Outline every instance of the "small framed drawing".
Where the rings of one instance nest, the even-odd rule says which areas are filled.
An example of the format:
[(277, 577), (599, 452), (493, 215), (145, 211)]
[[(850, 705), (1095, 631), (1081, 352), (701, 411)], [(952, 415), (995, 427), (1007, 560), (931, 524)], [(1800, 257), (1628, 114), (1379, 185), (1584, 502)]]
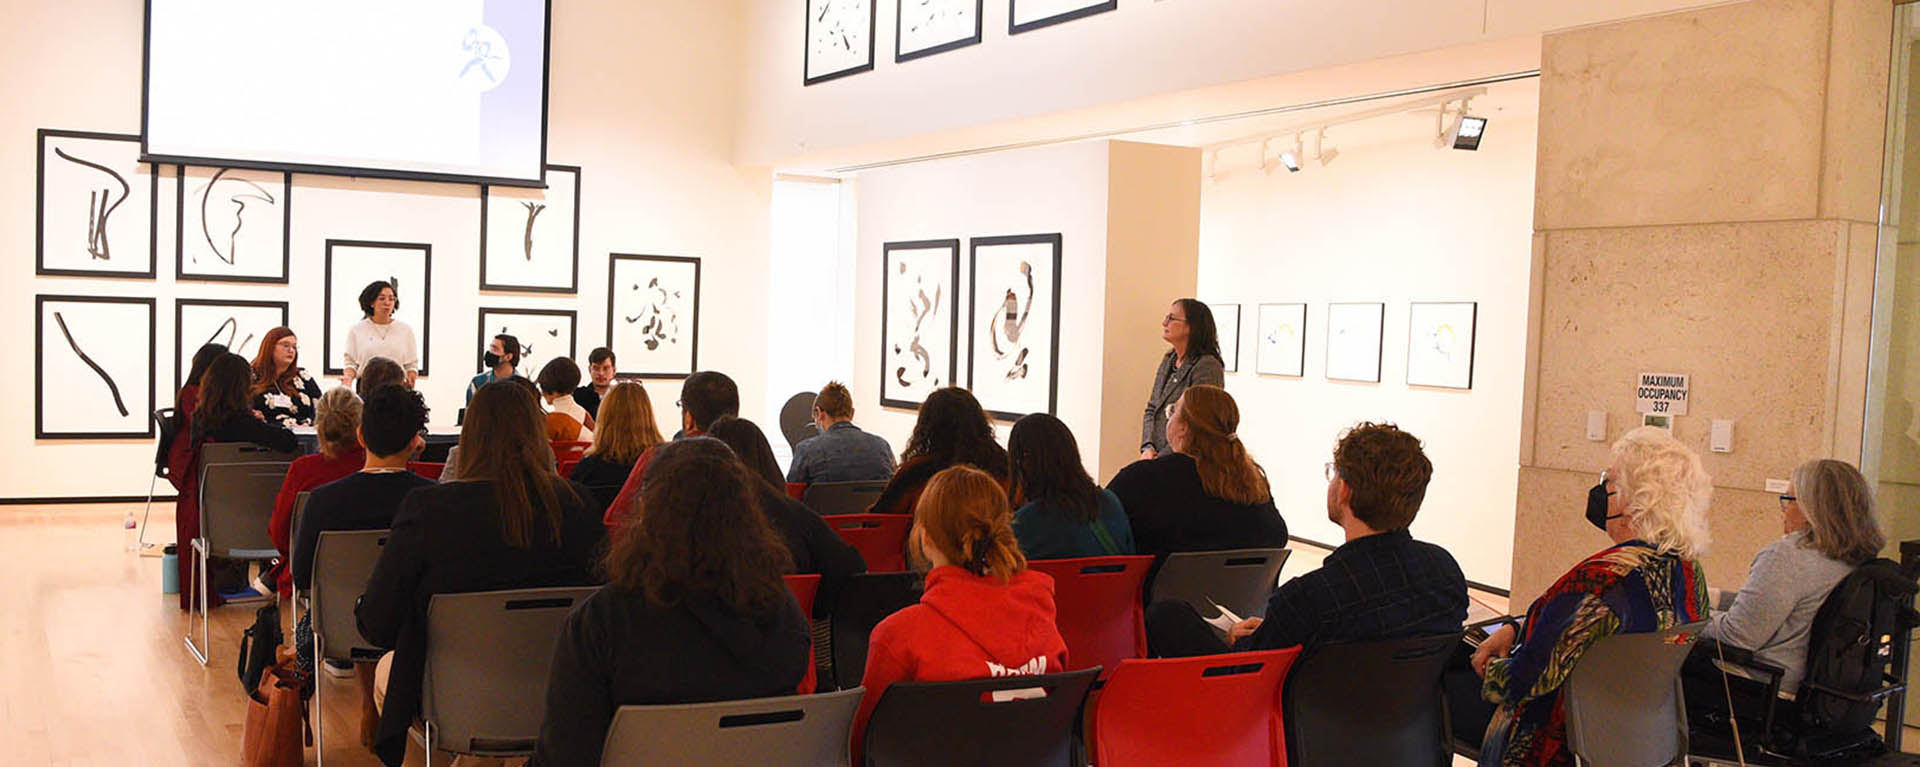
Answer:
[(1010, 421), (1033, 412), (1055, 413), (1057, 408), (1062, 246), (1061, 234), (1043, 234), (972, 238), (970, 243), (971, 261), (968, 318), (970, 342), (967, 386), (990, 415)]
[(547, 362), (559, 357), (574, 358), (577, 352), (577, 310), (480, 307), (478, 311), (478, 338), (475, 347), (476, 372), (487, 370), (483, 357), (489, 341), (496, 335), (513, 335), (520, 344), (520, 373), (530, 378), (537, 374)]
[(480, 290), (574, 294), (578, 292), (580, 228), (581, 171), (578, 166), (546, 165), (545, 188), (481, 185), (480, 190)]
[(1207, 303), (1216, 326), (1218, 344), (1225, 372), (1237, 373), (1239, 365), (1241, 304)]
[(1117, 9), (1118, 0), (1009, 0), (1009, 34), (1017, 34)]
[(1413, 302), (1410, 307), (1407, 371), (1408, 385), (1471, 390), (1476, 342), (1477, 302)]
[(142, 148), (140, 135), (40, 129), (37, 133), (36, 230), (36, 275), (152, 279), (156, 278), (156, 239), (159, 166), (139, 161)]
[(1326, 377), (1330, 380), (1338, 380), (1376, 383), (1380, 381), (1383, 335), (1384, 303), (1333, 303), (1329, 305), (1326, 359)]
[(931, 391), (955, 383), (957, 372), (958, 313), (956, 307), (959, 272), (959, 239), (891, 242), (883, 244), (881, 404), (885, 407), (917, 409)]
[(40, 295), (35, 297), (35, 322), (34, 415), (35, 439), (100, 439), (152, 437), (156, 371), (155, 355), (156, 299), (68, 295)]
[(176, 185), (174, 194), (176, 279), (250, 283), (287, 284), (289, 280), (292, 191), (292, 172), (176, 165)]
[(984, 0), (897, 0), (895, 63), (903, 62), (977, 44), (982, 41), (982, 21)]
[(1303, 303), (1262, 303), (1258, 310), (1256, 346), (1256, 372), (1261, 375), (1304, 377), (1305, 337), (1307, 325), (1307, 305)]
[(607, 324), (607, 344), (616, 356), (619, 376), (631, 378), (685, 378), (697, 370), (700, 274), (701, 263), (699, 258), (614, 253), (610, 255)]
[(365, 315), (359, 303), (359, 294), (374, 281), (385, 281), (393, 286), (398, 303), (394, 313), (394, 320), (415, 325), (419, 356), (418, 376), (429, 375), (431, 332), (431, 244), (327, 239), (325, 243), (325, 293), (323, 301), (323, 372), (327, 375), (340, 375), (343, 371), (343, 357), (349, 332)]
[[(289, 304), (285, 301), (179, 299), (175, 303), (175, 344), (174, 387), (176, 391), (183, 385), (189, 373), (193, 357), (203, 345), (217, 344), (249, 360), (254, 358), (267, 331), (288, 324)], [(301, 367), (309, 367), (312, 361), (309, 357)]]
[(876, 0), (807, 0), (803, 62), (803, 85), (808, 86), (874, 69), (874, 41), (876, 22)]

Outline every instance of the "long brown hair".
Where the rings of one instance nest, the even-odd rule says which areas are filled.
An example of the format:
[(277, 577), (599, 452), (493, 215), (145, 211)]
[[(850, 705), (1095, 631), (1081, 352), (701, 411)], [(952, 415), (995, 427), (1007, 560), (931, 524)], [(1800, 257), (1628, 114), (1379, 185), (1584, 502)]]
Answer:
[(650, 398), (643, 385), (616, 382), (602, 398), (595, 419), (596, 424), (592, 444), (584, 453), (615, 464), (633, 464), (647, 450), (664, 442), (655, 420)]
[(1011, 429), (1008, 438), (1010, 497), (1016, 507), (1032, 502), (1046, 502), (1053, 505), (1068, 518), (1087, 523), (1097, 522), (1100, 514), (1101, 491), (1083, 467), (1077, 443), (1065, 423), (1050, 414), (1034, 413), (1020, 418)]
[(643, 592), (649, 601), (670, 607), (691, 595), (709, 595), (741, 614), (762, 613), (790, 598), (780, 575), (793, 569), (791, 555), (773, 529), (757, 500), (756, 482), (722, 442), (708, 438), (691, 438), (661, 446), (643, 474), (636, 513), (628, 514), (614, 532), (604, 568), (609, 580), (630, 590)]
[(1805, 545), (1834, 559), (1857, 566), (1877, 556), (1885, 544), (1884, 535), (1876, 521), (1871, 487), (1859, 470), (1842, 460), (1816, 459), (1804, 463), (1793, 472), (1794, 490), (1799, 505), (1809, 524)]
[(554, 471), (552, 450), (545, 434), (545, 412), (525, 387), (506, 381), (496, 381), (480, 388), (469, 403), (461, 433), (458, 472), (460, 481), (490, 481), (500, 513), (502, 539), (514, 548), (531, 549), (543, 544), (560, 545), (563, 526), (563, 502), (582, 503), (569, 484)]
[(946, 387), (932, 392), (922, 403), (917, 420), (901, 456), (901, 464), (922, 457), (934, 459), (940, 465), (968, 464), (987, 470), (998, 476), (1005, 476), (1008, 469), (1007, 453), (995, 440), (992, 424), (978, 400), (967, 390), (957, 387)]
[(193, 419), (193, 427), (196, 439), (201, 438), (207, 433), (219, 428), (235, 417), (246, 417), (250, 407), (251, 369), (244, 357), (228, 352), (223, 352), (214, 358), (202, 375), (197, 403)]
[(290, 394), (300, 389), (298, 354), (284, 371), (276, 371), (274, 352), (277, 343), (283, 338), (297, 335), (287, 327), (275, 327), (267, 332), (261, 341), (251, 365), (254, 378), (252, 394), (256, 396), (270, 390), (275, 390), (283, 394)]
[(932, 546), (951, 562), (979, 576), (992, 576), (1004, 583), (1026, 568), (1026, 559), (1020, 550), (1012, 528), (1012, 513), (1005, 490), (991, 474), (971, 466), (959, 465), (942, 470), (927, 483), (915, 508), (915, 526), (919, 528), (922, 546)]
[(1179, 402), (1176, 416), (1186, 426), (1188, 434), (1185, 446), (1179, 451), (1194, 459), (1204, 490), (1208, 495), (1239, 504), (1257, 504), (1271, 500), (1270, 486), (1264, 471), (1251, 457), (1237, 434), (1240, 418), (1236, 402), (1225, 390), (1208, 384), (1189, 387)]

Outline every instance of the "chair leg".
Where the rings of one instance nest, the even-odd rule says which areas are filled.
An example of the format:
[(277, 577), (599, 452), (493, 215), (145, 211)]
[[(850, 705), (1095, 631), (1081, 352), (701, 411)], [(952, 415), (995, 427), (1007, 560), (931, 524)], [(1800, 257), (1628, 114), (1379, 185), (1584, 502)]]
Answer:
[[(208, 665), (210, 648), (210, 581), (207, 571), (209, 559), (200, 539), (194, 539), (192, 543), (194, 560), (197, 566), (191, 576), (190, 609), (186, 629), (185, 642), (190, 652), (202, 666)], [(192, 640), (194, 616), (197, 612), (201, 620), (202, 643), (197, 646)]]
[[(319, 632), (311, 632), (314, 646), (313, 656), (315, 667), (311, 679), (314, 690), (311, 715), (314, 740), (316, 767), (324, 767), (324, 722), (323, 689), (326, 683), (322, 677), (325, 671), (324, 644)], [(298, 653), (298, 633), (296, 624), (294, 635), (296, 658)]]
[(150, 483), (138, 535), (138, 550), (144, 550), (147, 544), (145, 538), (153, 500), (153, 493), (157, 478), (156, 476), (150, 476)]

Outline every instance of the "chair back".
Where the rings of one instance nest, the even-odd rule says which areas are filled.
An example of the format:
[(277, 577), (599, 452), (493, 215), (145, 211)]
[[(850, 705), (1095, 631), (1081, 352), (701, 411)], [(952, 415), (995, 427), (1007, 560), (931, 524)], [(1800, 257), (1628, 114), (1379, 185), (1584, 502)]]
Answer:
[[(822, 577), (817, 574), (789, 574), (782, 577), (789, 590), (794, 594), (802, 614), (810, 621)], [(804, 695), (818, 690), (819, 672), (814, 663), (810, 663), (796, 692)], [(809, 658), (814, 658), (818, 654), (810, 643)]]
[(681, 705), (623, 706), (616, 710), (603, 749), (600, 767), (641, 767), (645, 765), (725, 764), (730, 765), (795, 765), (801, 767), (840, 767), (848, 764), (848, 735), (864, 690), (857, 688), (832, 693)]
[(288, 527), (291, 547), (288, 552), (289, 556), (294, 554), (298, 545), (298, 534), (300, 522), (310, 502), (312, 490), (304, 490), (297, 493), (290, 513)]
[(577, 461), (585, 456), (585, 452), (591, 445), (591, 441), (551, 441), (550, 446), (555, 455), (556, 463), (563, 463), (570, 460)]
[(361, 531), (323, 531), (315, 546), (310, 594), (310, 622), (323, 657), (345, 661), (377, 661), (385, 651), (360, 635), (354, 611), (355, 603), (363, 592), (391, 532), (385, 529)]
[(1278, 694), (1301, 648), (1295, 647), (1277, 650), (1182, 658), (1123, 661), (1111, 674), (1098, 699), (1094, 713), (1096, 763), (1103, 767), (1181, 764), (1258, 765), (1286, 766), (1285, 732)]
[(1706, 623), (1702, 621), (1651, 633), (1619, 634), (1600, 640), (1579, 657), (1563, 692), (1569, 746), (1581, 763), (1613, 767), (1653, 767), (1670, 764), (1688, 753), (1688, 727), (1679, 670)]
[(823, 516), (849, 515), (866, 513), (879, 498), (887, 485), (886, 481), (851, 481), (847, 482), (821, 482), (807, 485), (801, 500), (811, 509)]
[(1377, 765), (1445, 767), (1453, 762), (1440, 688), (1441, 675), (1462, 635), (1458, 632), (1445, 635), (1325, 645), (1304, 654), (1288, 673), (1282, 696), (1288, 763), (1291, 767), (1370, 767)]
[(909, 514), (842, 514), (822, 517), (832, 530), (848, 544), (860, 552), (869, 572), (878, 573), (899, 572), (907, 569), (905, 550), (913, 519)]
[(799, 482), (787, 482), (784, 487), (786, 495), (794, 500), (804, 502), (805, 492), (808, 484)]
[(289, 470), (289, 462), (214, 463), (203, 467), (198, 492), (201, 537), (206, 540), (209, 556), (248, 560), (269, 559), (279, 556), (278, 548), (269, 535), (269, 528), (277, 496)]
[(1276, 548), (1261, 548), (1198, 552), (1180, 552), (1169, 554), (1150, 583), (1148, 603), (1172, 599), (1188, 602), (1203, 618), (1219, 615), (1209, 602), (1209, 599), (1245, 618), (1255, 617), (1262, 614), (1290, 551)]
[(884, 690), (866, 726), (863, 746), (867, 766), (913, 765), (917, 767), (975, 767), (982, 765), (1070, 766), (1072, 738), (1083, 702), (1100, 669), (1032, 676), (1017, 676), (943, 682), (896, 683)]
[(407, 466), (408, 470), (425, 478), (437, 481), (444, 472), (446, 464), (442, 462), (408, 461)]
[(169, 426), (177, 411), (174, 407), (155, 409), (150, 412), (150, 425), (156, 438), (154, 478), (165, 478), (169, 476), (169, 451), (172, 443), (177, 437), (177, 428), (169, 430)]
[(596, 590), (592, 587), (565, 587), (434, 595), (429, 602), (422, 714), (433, 730), (433, 746), (460, 754), (507, 756), (531, 754), (542, 723), (553, 648), (571, 608)]
[(206, 467), (218, 464), (237, 463), (272, 462), (290, 463), (300, 455), (296, 453), (284, 453), (249, 442), (205, 442), (199, 449), (197, 462), (203, 472)]
[(790, 397), (782, 407), (778, 417), (778, 423), (783, 436), (793, 448), (806, 439), (819, 434), (819, 430), (812, 417), (812, 409), (818, 394), (812, 392), (801, 392)]
[(918, 603), (923, 590), (923, 584), (919, 575), (911, 572), (855, 574), (845, 580), (830, 620), (830, 639), (835, 686), (841, 690), (860, 686), (864, 672), (869, 638), (874, 627), (883, 619), (901, 609)]
[(1066, 643), (1070, 670), (1099, 666), (1112, 670), (1121, 660), (1146, 657), (1147, 649), (1142, 598), (1143, 586), (1154, 559), (1149, 555), (1029, 561), (1029, 568), (1048, 574), (1054, 581), (1057, 626)]
[(575, 469), (581, 461), (581, 459), (570, 459), (561, 461), (557, 465), (557, 471), (560, 476), (570, 479)]

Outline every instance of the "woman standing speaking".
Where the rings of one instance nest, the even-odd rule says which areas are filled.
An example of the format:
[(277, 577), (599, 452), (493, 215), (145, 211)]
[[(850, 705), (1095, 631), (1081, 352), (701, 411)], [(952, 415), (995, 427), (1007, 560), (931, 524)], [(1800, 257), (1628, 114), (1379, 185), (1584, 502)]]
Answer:
[(1158, 368), (1143, 416), (1141, 442), (1141, 459), (1151, 459), (1168, 450), (1165, 431), (1170, 407), (1179, 400), (1190, 386), (1211, 385), (1224, 388), (1224, 364), (1220, 354), (1217, 329), (1209, 307), (1197, 299), (1183, 298), (1173, 302), (1162, 321), (1162, 338), (1172, 347), (1164, 356)]

